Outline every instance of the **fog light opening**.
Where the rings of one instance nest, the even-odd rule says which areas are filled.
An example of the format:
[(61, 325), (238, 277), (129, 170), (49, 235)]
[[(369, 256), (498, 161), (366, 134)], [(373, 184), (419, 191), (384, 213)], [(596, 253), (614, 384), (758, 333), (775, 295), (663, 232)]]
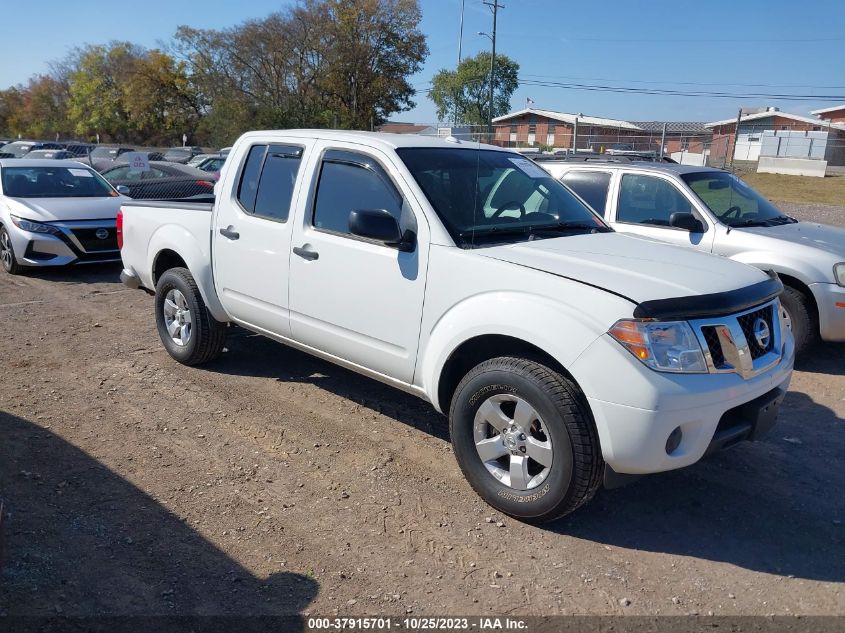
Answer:
[(669, 436), (666, 442), (665, 450), (668, 455), (671, 455), (679, 446), (683, 438), (683, 433), (681, 427), (676, 427)]

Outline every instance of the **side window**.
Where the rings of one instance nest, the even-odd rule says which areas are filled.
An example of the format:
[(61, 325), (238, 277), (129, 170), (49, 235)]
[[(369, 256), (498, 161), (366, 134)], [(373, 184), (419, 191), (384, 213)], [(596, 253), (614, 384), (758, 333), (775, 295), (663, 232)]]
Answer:
[(562, 182), (569, 187), (599, 214), (604, 217), (606, 213), (606, 207), (611, 174), (607, 172), (574, 170), (567, 173), (562, 177)]
[(113, 169), (108, 172), (107, 177), (111, 180), (120, 180), (128, 178), (130, 174), (130, 170), (128, 166), (124, 167), (120, 167)]
[(237, 198), (244, 209), (250, 212), (254, 211), (256, 197), (258, 188), (258, 183), (267, 147), (266, 145), (255, 145), (249, 149), (246, 161), (244, 165), (238, 189)]
[(663, 179), (645, 175), (633, 174), (625, 174), (622, 179), (619, 196), (617, 212), (617, 221), (662, 226), (668, 226), (671, 215), (676, 212), (692, 212), (691, 204), (672, 183)]
[(238, 198), (245, 210), (257, 216), (283, 222), (288, 219), (292, 198), (302, 154), (302, 148), (294, 146), (272, 145), (252, 146), (249, 152), (244, 167), (238, 192)]
[(323, 161), (318, 184), (313, 216), (313, 227), (320, 229), (340, 233), (349, 233), (349, 216), (352, 210), (373, 209), (385, 209), (400, 221), (402, 210), (402, 198), (383, 169), (369, 157), (338, 151), (328, 151)]

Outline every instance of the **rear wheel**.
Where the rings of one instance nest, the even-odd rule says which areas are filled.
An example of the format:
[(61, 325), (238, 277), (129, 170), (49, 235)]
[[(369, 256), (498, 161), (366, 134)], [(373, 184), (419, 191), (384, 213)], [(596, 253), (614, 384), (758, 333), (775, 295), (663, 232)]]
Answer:
[(537, 362), (511, 357), (500, 357), (481, 363), (469, 372), (457, 387), (450, 409), (450, 430), (456, 458), (469, 483), (487, 503), (504, 513), (523, 520), (539, 523), (557, 518), (573, 511), (592, 498), (599, 485), (603, 464), (596, 432), (585, 400), (575, 384), (559, 373)]
[(3, 226), (0, 226), (0, 263), (6, 272), (13, 275), (22, 272), (23, 267), (18, 264), (10, 236), (7, 229)]
[(815, 314), (806, 296), (801, 291), (789, 286), (785, 286), (781, 298), (781, 316), (787, 328), (791, 330), (795, 341), (796, 355), (802, 355), (815, 341), (817, 334), (817, 326)]
[(219, 356), (224, 348), (227, 325), (216, 320), (207, 309), (195, 281), (189, 271), (184, 268), (172, 268), (162, 274), (156, 286), (155, 309), (156, 321), (159, 334), (164, 346), (172, 357), (179, 362), (188, 365), (198, 365), (213, 360)]

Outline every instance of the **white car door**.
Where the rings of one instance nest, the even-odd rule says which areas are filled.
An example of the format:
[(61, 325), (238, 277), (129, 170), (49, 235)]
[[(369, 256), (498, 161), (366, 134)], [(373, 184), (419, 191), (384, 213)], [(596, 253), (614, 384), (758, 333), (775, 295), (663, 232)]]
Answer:
[(303, 154), (313, 142), (298, 138), (289, 141), (276, 140), (272, 143), (258, 142), (239, 152), (240, 167), (234, 179), (228, 179), (218, 190), (218, 206), (212, 229), (214, 278), (220, 301), (233, 319), (245, 325), (286, 337), (290, 336), (288, 285), (292, 224), (288, 221), (301, 187)]
[[(293, 340), (402, 382), (410, 383), (413, 375), (418, 344), (428, 258), (428, 226), (400, 171), (389, 156), (377, 150), (350, 143), (324, 143), (312, 169), (315, 174), (301, 219), (296, 222), (290, 268), (290, 315)], [(412, 251), (352, 235), (349, 229), (349, 216), (353, 210), (385, 209), (398, 220), (403, 231), (417, 234)]]
[[(618, 232), (639, 235), (683, 246), (693, 247), (710, 252), (712, 248), (715, 231), (706, 215), (697, 210), (692, 200), (666, 175), (618, 170), (615, 188), (616, 195), (610, 206), (608, 218), (613, 228)], [(699, 221), (701, 230), (689, 230), (669, 225), (672, 213), (692, 213)]]

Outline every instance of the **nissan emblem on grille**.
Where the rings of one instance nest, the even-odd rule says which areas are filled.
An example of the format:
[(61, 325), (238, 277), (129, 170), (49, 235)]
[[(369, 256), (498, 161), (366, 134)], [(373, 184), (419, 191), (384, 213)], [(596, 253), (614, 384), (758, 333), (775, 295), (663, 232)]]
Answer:
[(771, 337), (771, 332), (769, 326), (764, 318), (758, 317), (754, 324), (754, 335), (757, 345), (762, 349), (767, 349), (769, 345)]
[(108, 230), (103, 228), (101, 228), (96, 230), (95, 235), (97, 238), (102, 240), (108, 238), (109, 234)]

